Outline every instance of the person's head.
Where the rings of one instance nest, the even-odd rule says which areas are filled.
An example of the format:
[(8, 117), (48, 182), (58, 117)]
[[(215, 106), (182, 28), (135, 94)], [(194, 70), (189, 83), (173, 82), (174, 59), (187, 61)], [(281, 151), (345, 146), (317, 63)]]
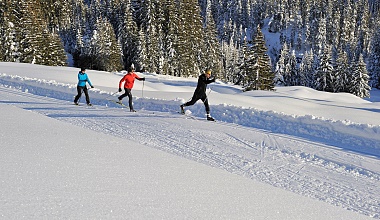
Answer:
[(209, 69), (208, 68), (205, 72), (206, 77), (209, 78), (211, 75), (211, 70)]
[(82, 67), (81, 70), (81, 71), (83, 74), (86, 70), (86, 68)]
[(134, 70), (134, 66), (133, 68), (132, 66), (128, 68), (128, 72), (133, 72)]

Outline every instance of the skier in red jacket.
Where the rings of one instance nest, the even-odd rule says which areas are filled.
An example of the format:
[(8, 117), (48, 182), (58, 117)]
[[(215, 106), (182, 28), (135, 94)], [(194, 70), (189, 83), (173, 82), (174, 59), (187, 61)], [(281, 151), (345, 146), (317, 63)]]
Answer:
[(134, 83), (134, 80), (137, 79), (140, 81), (145, 81), (145, 78), (141, 78), (137, 75), (134, 73), (134, 69), (135, 68), (131, 67), (128, 69), (128, 73), (120, 80), (119, 85), (119, 92), (123, 92), (121, 88), (124, 81), (124, 87), (125, 93), (118, 97), (119, 102), (117, 103), (122, 104), (122, 99), (127, 96), (129, 97), (129, 107), (131, 112), (135, 112), (132, 102), (132, 95), (131, 91), (133, 87)]

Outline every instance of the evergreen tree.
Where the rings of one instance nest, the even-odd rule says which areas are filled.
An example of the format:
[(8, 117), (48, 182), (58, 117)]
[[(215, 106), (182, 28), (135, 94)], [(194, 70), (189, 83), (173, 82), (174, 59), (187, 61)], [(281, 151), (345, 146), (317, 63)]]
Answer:
[(46, 53), (43, 55), (42, 60), (40, 63), (44, 65), (53, 66), (66, 66), (67, 64), (66, 59), (67, 61), (67, 57), (62, 44), (61, 40), (58, 35), (53, 33), (49, 33), (47, 29), (43, 30), (43, 35), (42, 35), (44, 39), (49, 39), (42, 42), (43, 47), (46, 49)]
[(245, 89), (245, 91), (253, 90), (257, 90), (257, 84), (258, 86), (257, 79), (257, 71), (255, 71), (255, 66), (257, 63), (257, 57), (254, 50), (254, 46), (248, 45), (247, 39), (245, 39), (242, 48), (240, 56), (239, 69), (239, 73), (241, 76), (243, 78), (238, 80), (240, 81), (242, 80), (242, 84)]
[(333, 92), (349, 92), (348, 89), (349, 81), (349, 77), (351, 74), (351, 69), (348, 57), (346, 51), (342, 51), (338, 53), (338, 57), (336, 61), (336, 64), (334, 68), (334, 79), (335, 77), (334, 84), (334, 88)]
[(257, 33), (254, 40), (254, 45), (253, 47), (254, 53), (251, 57), (250, 61), (254, 61), (254, 63), (249, 62), (249, 68), (253, 68), (253, 72), (249, 71), (247, 77), (247, 84), (245, 90), (247, 91), (255, 89), (256, 90), (274, 90), (274, 74), (271, 68), (270, 59), (267, 54), (267, 49), (265, 45), (265, 41), (264, 36), (260, 28), (258, 26)]
[(320, 91), (331, 91), (333, 90), (332, 85), (333, 87), (332, 78), (333, 70), (330, 51), (327, 47), (323, 52), (320, 59), (320, 62), (315, 74), (315, 79), (314, 84), (315, 82), (314, 88)]
[(225, 68), (224, 75), (220, 77), (222, 77), (222, 80), (226, 80), (228, 82), (237, 83), (239, 79), (239, 69), (237, 64), (239, 59), (239, 50), (231, 43), (229, 44), (225, 42), (223, 42), (222, 53), (225, 55), (223, 56), (225, 59), (223, 63), (224, 63), (224, 70)]
[[(204, 26), (205, 33), (204, 36), (204, 40), (205, 44), (204, 49), (202, 52), (203, 58), (202, 62), (205, 69), (212, 69), (214, 73), (214, 74), (219, 75), (222, 70), (221, 56), (220, 45), (217, 38), (217, 35), (215, 27), (215, 23), (213, 18), (211, 14), (211, 4), (208, 0), (206, 14), (206, 18)], [(219, 77), (221, 76), (216, 76)]]
[(291, 54), (287, 56), (289, 57), (287, 64), (285, 66), (284, 80), (284, 84), (287, 86), (293, 86), (298, 85), (298, 79), (299, 81), (297, 66), (297, 62), (294, 49), (293, 51), (292, 49)]
[(122, 69), (121, 47), (118, 43), (111, 24), (108, 20), (104, 19), (100, 19), (96, 25), (96, 31), (93, 37), (94, 46), (96, 53), (93, 54), (93, 59), (95, 60), (94, 65), (92, 68), (95, 69), (109, 71), (116, 71)]
[(0, 60), (8, 62), (15, 62), (19, 61), (18, 56), (19, 58), (19, 34), (18, 36), (19, 30), (19, 26), (17, 26), (17, 21), (20, 20), (16, 17), (19, 15), (15, 9), (15, 1), (2, 1), (0, 4)]
[(125, 0), (120, 7), (121, 15), (119, 15), (118, 20), (117, 32), (118, 34), (116, 37), (120, 43), (122, 48), (123, 56), (123, 65), (125, 69), (129, 68), (133, 63), (138, 71), (143, 70), (144, 67), (139, 56), (141, 48), (141, 43), (140, 39), (137, 25), (133, 17), (132, 5), (130, 0)]
[(368, 97), (370, 96), (369, 92), (371, 88), (368, 84), (369, 78), (368, 73), (366, 69), (366, 65), (364, 62), (362, 55), (361, 55), (359, 59), (359, 62), (355, 63), (352, 68), (353, 72), (353, 76), (350, 87), (350, 93), (362, 98)]
[(368, 70), (370, 78), (370, 86), (380, 89), (380, 28), (378, 28), (375, 33), (373, 37), (372, 37), (368, 60)]
[(285, 82), (286, 68), (287, 63), (288, 65), (289, 59), (289, 51), (288, 46), (285, 42), (282, 47), (282, 48), (279, 59), (276, 65), (275, 77), (274, 82), (277, 84), (282, 85), (286, 85)]
[(202, 19), (200, 15), (200, 9), (196, 0), (183, 0), (179, 5), (179, 9), (180, 15), (179, 15), (178, 38), (178, 56), (179, 60), (178, 64), (178, 75), (186, 77), (191, 76), (197, 77), (201, 70), (200, 63), (201, 65), (201, 55), (204, 43), (202, 23)]
[[(66, 61), (66, 56), (63, 49), (63, 45), (61, 44), (60, 40), (57, 39), (57, 35), (48, 34), (47, 25), (43, 17), (41, 5), (37, 2), (32, 2), (26, 1), (19, 4), (20, 7), (16, 9), (20, 15), (20, 19), (18, 25), (22, 25), (22, 28), (20, 28), (20, 60), (21, 62), (41, 64), (48, 65), (65, 65)], [(49, 59), (52, 53), (56, 55), (53, 60)]]
[(315, 44), (313, 48), (313, 49), (319, 53), (321, 53), (325, 48), (326, 42), (327, 44), (326, 37), (326, 19), (322, 18), (321, 18), (318, 24), (318, 31), (315, 40)]
[(161, 49), (160, 42), (162, 42), (161, 28), (160, 17), (162, 17), (161, 11), (159, 5), (159, 0), (149, 0), (147, 1), (143, 1), (141, 7), (142, 5), (140, 17), (141, 15), (141, 29), (143, 30), (145, 38), (141, 43), (142, 47), (145, 52), (145, 59), (142, 60), (145, 71), (154, 72), (159, 72), (160, 67), (159, 60)]
[(19, 7), (16, 7), (17, 13), (20, 19), (16, 25), (20, 27), (22, 26), (24, 27), (19, 29), (20, 42), (19, 46), (20, 50), (20, 62), (29, 63), (40, 63), (42, 55), (40, 49), (43, 49), (42, 45), (42, 38), (41, 34), (43, 30), (41, 15), (36, 14), (40, 12), (34, 9), (39, 8), (38, 4), (34, 5), (30, 2), (20, 2)]
[(303, 56), (301, 64), (300, 63), (299, 73), (301, 77), (300, 86), (312, 87), (313, 83), (314, 75), (314, 57), (313, 52), (311, 49), (310, 51), (306, 51)]
[(164, 57), (163, 70), (164, 74), (167, 74), (175, 76), (177, 73), (178, 66), (179, 61), (177, 57), (177, 53), (179, 43), (177, 34), (178, 32), (178, 28), (179, 22), (178, 13), (175, 0), (166, 0), (165, 3), (166, 3), (164, 11), (165, 22), (163, 22), (163, 32), (164, 36), (163, 43), (163, 49)]

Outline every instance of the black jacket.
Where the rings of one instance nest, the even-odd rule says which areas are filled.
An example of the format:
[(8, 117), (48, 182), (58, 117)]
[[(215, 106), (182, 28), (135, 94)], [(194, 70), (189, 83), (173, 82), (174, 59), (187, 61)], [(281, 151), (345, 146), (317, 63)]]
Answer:
[(201, 74), (198, 79), (198, 83), (196, 89), (194, 93), (194, 95), (201, 96), (205, 96), (206, 94), (206, 90), (207, 84), (209, 84), (213, 82), (215, 82), (215, 78), (211, 78), (207, 79), (205, 74)]

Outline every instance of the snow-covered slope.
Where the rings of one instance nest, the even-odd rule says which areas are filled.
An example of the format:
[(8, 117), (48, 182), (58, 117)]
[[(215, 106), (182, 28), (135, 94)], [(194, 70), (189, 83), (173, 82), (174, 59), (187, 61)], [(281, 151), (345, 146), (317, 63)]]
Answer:
[(319, 92), (303, 87), (277, 88), (276, 92), (258, 91), (243, 93), (236, 87), (219, 82), (210, 85), (209, 96), (212, 114), (219, 122), (208, 122), (204, 120), (204, 106), (200, 103), (186, 109), (192, 116), (186, 117), (177, 113), (180, 104), (191, 98), (197, 80), (137, 73), (147, 78), (146, 83), (136, 82), (133, 90), (136, 113), (131, 113), (106, 99), (116, 99), (118, 82), (123, 74), (88, 71), (89, 76), (96, 88), (89, 91), (93, 107), (71, 105), (76, 91), (77, 68), (49, 67), (25, 64), (0, 63), (0, 87), (1, 139), (0, 174), (5, 177), (0, 183), (0, 199), (3, 203), (0, 215), (6, 218), (85, 218), (187, 218), (270, 219), (354, 219), (379, 218), (380, 184), (380, 126), (380, 103), (363, 100), (347, 94), (332, 94)]

